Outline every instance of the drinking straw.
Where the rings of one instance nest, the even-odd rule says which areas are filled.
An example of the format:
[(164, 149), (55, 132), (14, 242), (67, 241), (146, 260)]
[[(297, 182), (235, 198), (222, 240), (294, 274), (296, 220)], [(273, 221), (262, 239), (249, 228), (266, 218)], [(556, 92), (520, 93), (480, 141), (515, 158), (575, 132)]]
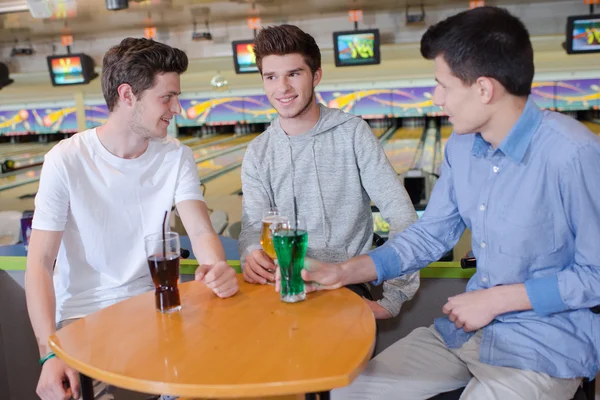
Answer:
[(297, 201), (294, 195), (293, 203), (294, 207), (293, 217), (294, 235), (291, 241), (291, 261), (288, 267), (287, 282), (289, 291), (290, 287), (290, 279), (292, 272), (294, 268), (295, 258), (295, 254), (297, 237), (298, 233), (297, 232), (298, 226), (297, 205)]
[(163, 227), (162, 231), (163, 245), (162, 243), (163, 251), (163, 259), (166, 260), (166, 222), (168, 210), (167, 212), (166, 210), (164, 215), (163, 222)]

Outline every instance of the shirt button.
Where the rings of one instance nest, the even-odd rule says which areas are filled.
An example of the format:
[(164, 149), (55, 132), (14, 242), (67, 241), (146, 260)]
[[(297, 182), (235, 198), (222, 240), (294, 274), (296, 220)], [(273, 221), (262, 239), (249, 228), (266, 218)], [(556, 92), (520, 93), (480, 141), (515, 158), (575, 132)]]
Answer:
[(482, 282), (487, 283), (488, 282), (488, 278), (487, 277), (483, 277), (482, 280)]
[(479, 206), (479, 210), (482, 211), (486, 210), (485, 209), (485, 204), (484, 206), (483, 204)]
[(485, 242), (481, 242), (480, 245), (481, 248), (485, 248), (486, 247), (486, 243)]
[(497, 166), (493, 166), (493, 171), (494, 173), (498, 173), (499, 171), (499, 167)]

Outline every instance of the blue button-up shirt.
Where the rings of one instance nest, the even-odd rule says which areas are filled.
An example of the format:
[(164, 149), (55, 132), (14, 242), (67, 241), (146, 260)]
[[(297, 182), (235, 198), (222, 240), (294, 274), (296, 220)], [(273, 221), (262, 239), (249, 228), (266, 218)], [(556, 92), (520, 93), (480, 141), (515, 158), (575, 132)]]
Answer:
[[(524, 282), (533, 310), (500, 315), (484, 328), (479, 360), (488, 364), (538, 371), (560, 378), (595, 377), (599, 370), (600, 330), (600, 315), (593, 314), (589, 308), (600, 304), (600, 139), (578, 122), (561, 114), (541, 110), (529, 99), (520, 118), (496, 150), (478, 134), (453, 134), (448, 141), (441, 176), (435, 186), (423, 217), (405, 231), (395, 236), (383, 246), (369, 253), (376, 266), (378, 282), (420, 269), (439, 258), (456, 244), (467, 226), (472, 232), (472, 248), (477, 261), (477, 270), (466, 286), (468, 291)], [(446, 317), (435, 320), (435, 326), (451, 349), (462, 346), (473, 334), (457, 328)]]

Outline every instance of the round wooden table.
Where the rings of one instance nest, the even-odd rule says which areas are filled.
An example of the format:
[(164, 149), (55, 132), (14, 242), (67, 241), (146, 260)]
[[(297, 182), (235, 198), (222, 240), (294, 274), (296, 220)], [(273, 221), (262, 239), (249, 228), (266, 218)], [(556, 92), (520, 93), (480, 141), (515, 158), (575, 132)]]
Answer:
[(215, 398), (254, 397), (320, 392), (349, 385), (367, 363), (374, 349), (375, 335), (375, 320), (364, 300), (347, 289), (310, 293), (304, 302), (289, 304), (281, 302), (273, 286), (248, 284), (238, 275), (241, 290), (232, 298), (220, 299), (200, 282), (189, 282), (179, 285), (183, 310), (172, 314), (161, 314), (155, 310), (153, 293), (149, 292), (118, 303), (66, 326), (50, 337), (50, 346), (56, 354), (70, 366), (86, 376), (123, 388), (146, 393)]

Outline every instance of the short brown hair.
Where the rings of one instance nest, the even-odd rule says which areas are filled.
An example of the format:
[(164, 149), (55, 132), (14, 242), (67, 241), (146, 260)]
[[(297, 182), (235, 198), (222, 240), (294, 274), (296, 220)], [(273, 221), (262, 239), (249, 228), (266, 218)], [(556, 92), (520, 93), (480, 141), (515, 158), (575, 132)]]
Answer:
[(143, 38), (126, 38), (118, 45), (112, 47), (108, 50), (103, 59), (101, 82), (103, 95), (110, 112), (114, 110), (118, 100), (118, 94), (117, 90), (120, 85), (126, 83), (130, 85), (135, 96), (152, 87), (156, 74), (171, 72), (181, 74), (187, 70), (188, 64), (187, 55), (182, 51), (162, 43)]
[(261, 29), (255, 39), (254, 51), (256, 58), (256, 64), (262, 75), (262, 59), (267, 56), (272, 55), (278, 55), (280, 56), (297, 53), (301, 55), (313, 74), (321, 67), (321, 55), (320, 50), (313, 37), (300, 29), (296, 26), (283, 24), (285, 25), (273, 26)]

